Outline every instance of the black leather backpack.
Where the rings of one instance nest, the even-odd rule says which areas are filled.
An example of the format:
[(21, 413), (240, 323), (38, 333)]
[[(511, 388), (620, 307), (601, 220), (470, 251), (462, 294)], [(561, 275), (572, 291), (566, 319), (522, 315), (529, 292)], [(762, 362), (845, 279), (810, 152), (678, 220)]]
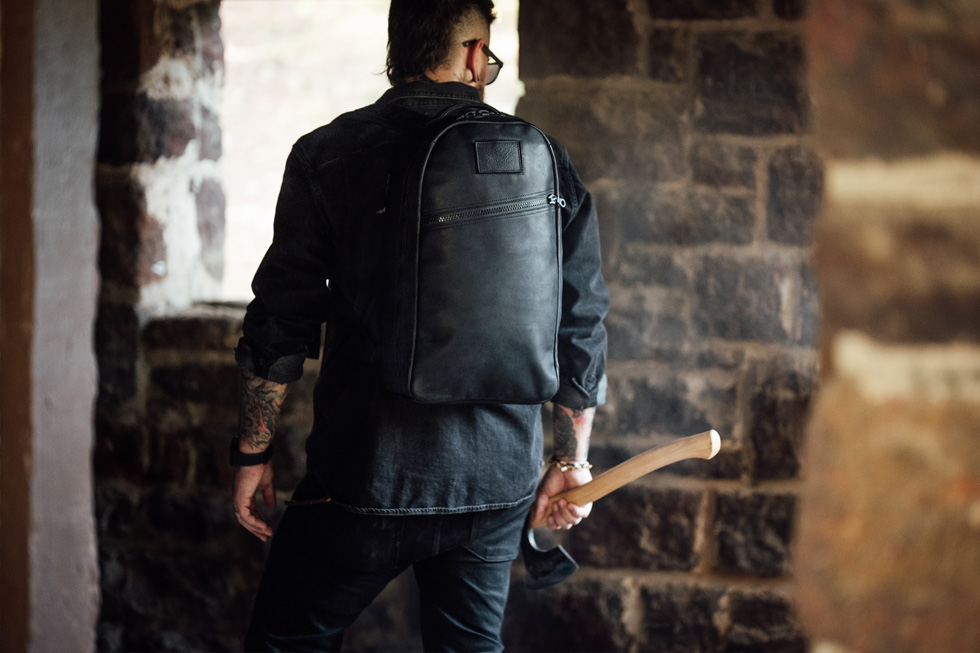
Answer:
[(524, 120), (498, 112), (485, 105), (456, 106), (415, 129), (402, 145), (397, 171), (389, 183), (386, 213), (392, 221), (386, 245), (390, 291), (382, 315), (381, 335), (382, 371), (386, 388), (422, 403), (540, 403), (551, 399), (559, 388), (557, 340), (561, 312), (562, 264), (560, 207), (565, 205), (559, 191), (555, 157), (549, 141), (539, 129)]

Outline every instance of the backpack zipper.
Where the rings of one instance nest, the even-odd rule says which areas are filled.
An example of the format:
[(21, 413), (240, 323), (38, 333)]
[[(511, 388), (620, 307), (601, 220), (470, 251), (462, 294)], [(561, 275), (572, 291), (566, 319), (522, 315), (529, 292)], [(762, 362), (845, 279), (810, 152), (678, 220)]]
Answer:
[(557, 205), (564, 207), (567, 201), (551, 192), (546, 198), (537, 198), (499, 206), (463, 211), (457, 213), (424, 217), (420, 223), (424, 226), (448, 226), (455, 223), (497, 218), (510, 213), (519, 213), (550, 205)]

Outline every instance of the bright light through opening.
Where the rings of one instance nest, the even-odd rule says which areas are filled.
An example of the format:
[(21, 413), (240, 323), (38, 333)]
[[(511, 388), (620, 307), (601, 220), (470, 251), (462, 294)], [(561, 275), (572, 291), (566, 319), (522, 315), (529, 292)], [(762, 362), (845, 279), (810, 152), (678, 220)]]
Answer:
[[(384, 74), (386, 50), (388, 0), (226, 0), (220, 5), (226, 72), (222, 113), (223, 157), (222, 164), (226, 197), (225, 267), (221, 296), (227, 300), (251, 299), (250, 281), (271, 239), (274, 210), (286, 158), (295, 140), (342, 113), (374, 102), (390, 86)], [(491, 48), (505, 63), (498, 79), (487, 89), (486, 102), (512, 114), (524, 87), (518, 79), (517, 0), (496, 0), (497, 20), (492, 27)]]

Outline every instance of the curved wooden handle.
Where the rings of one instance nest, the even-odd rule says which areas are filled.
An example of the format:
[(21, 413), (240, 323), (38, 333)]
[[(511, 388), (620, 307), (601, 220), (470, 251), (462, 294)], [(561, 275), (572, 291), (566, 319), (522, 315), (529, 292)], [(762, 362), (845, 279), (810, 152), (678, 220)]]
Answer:
[[(559, 499), (563, 498), (576, 505), (584, 505), (599, 499), (627, 484), (651, 472), (679, 461), (691, 458), (712, 459), (720, 449), (720, 435), (713, 429), (699, 434), (679, 439), (671, 443), (648, 450), (629, 459), (603, 473), (584, 485), (563, 492), (551, 497), (545, 515), (549, 514), (551, 505)], [(530, 528), (534, 529), (545, 525), (546, 518), (531, 522)]]

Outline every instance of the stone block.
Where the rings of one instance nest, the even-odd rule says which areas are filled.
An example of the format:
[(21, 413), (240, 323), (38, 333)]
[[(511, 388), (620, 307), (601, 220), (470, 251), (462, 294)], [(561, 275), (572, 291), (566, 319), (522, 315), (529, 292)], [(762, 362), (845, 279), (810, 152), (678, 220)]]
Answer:
[(698, 351), (696, 359), (696, 364), (699, 369), (709, 369), (714, 368), (722, 370), (736, 370), (741, 367), (745, 359), (745, 350), (739, 347), (725, 346), (710, 347), (710, 346)]
[(158, 4), (156, 19), (155, 31), (159, 35), (164, 53), (174, 58), (193, 57), (197, 49), (195, 35), (195, 7)]
[(709, 191), (676, 192), (660, 191), (643, 195), (634, 195), (625, 203), (624, 212), (620, 219), (624, 242), (642, 242), (666, 245), (689, 246), (717, 243), (746, 244), (751, 242), (755, 218), (751, 201), (746, 198), (728, 196)]
[(976, 228), (975, 211), (965, 210), (946, 219), (923, 212), (899, 208), (889, 210), (887, 218), (865, 205), (847, 209), (833, 208), (820, 228), (816, 253), (825, 329), (857, 329), (878, 340), (886, 342), (980, 342), (977, 326), (977, 308), (980, 304), (980, 232)]
[(153, 99), (143, 92), (135, 95), (125, 93), (105, 93), (102, 98), (100, 122), (105, 128), (100, 130), (98, 157), (100, 162), (116, 165), (135, 163), (153, 162), (161, 158), (173, 158), (181, 156), (189, 143), (196, 135), (192, 102), (188, 99)]
[(675, 583), (643, 587), (640, 596), (642, 613), (640, 650), (679, 653), (720, 650), (721, 637), (714, 619), (723, 591), (717, 588)]
[(536, 124), (563, 143), (568, 149), (573, 163), (586, 182), (607, 178), (625, 182), (631, 180), (645, 183), (681, 179), (686, 167), (682, 134), (686, 131), (683, 126), (688, 118), (690, 101), (683, 88), (671, 89), (649, 86), (637, 86), (633, 81), (609, 80), (579, 80), (575, 82), (540, 85), (529, 84), (527, 93), (518, 103), (517, 114)]
[[(886, 651), (970, 651), (980, 649), (980, 503), (980, 449), (978, 445), (977, 354), (974, 346), (971, 389), (953, 390), (945, 398), (913, 387), (884, 397), (869, 397), (868, 382), (860, 384), (839, 377), (828, 379), (821, 389), (809, 430), (804, 489), (794, 561), (796, 600), (802, 620), (814, 640), (835, 642), (849, 650)], [(882, 374), (869, 372), (869, 380)], [(945, 357), (965, 355), (948, 352)]]
[(519, 31), (521, 35), (520, 68), (523, 79), (565, 74), (580, 76), (601, 76), (617, 74), (634, 74), (637, 70), (639, 35), (634, 24), (627, 0), (609, 0), (599, 3), (586, 0), (544, 0), (523, 5), (519, 13)]
[(166, 533), (168, 538), (198, 543), (203, 542), (229, 532), (238, 527), (237, 522), (232, 512), (229, 497), (224, 494), (209, 494), (196, 491), (190, 494), (168, 490), (151, 491), (145, 498), (144, 502), (147, 522), (150, 527), (160, 532)]
[(818, 156), (809, 147), (791, 146), (777, 150), (769, 163), (769, 182), (766, 219), (768, 237), (775, 242), (792, 245), (807, 246), (811, 244), (813, 223), (820, 209), (823, 192), (823, 166)]
[(243, 309), (202, 304), (182, 313), (153, 320), (147, 323), (142, 332), (142, 344), (149, 350), (163, 349), (198, 350), (209, 350), (222, 351), (228, 354), (229, 360), (233, 359), (232, 349), (237, 343), (241, 335), (241, 330), (244, 313)]
[(821, 311), (818, 279), (813, 266), (809, 260), (800, 267), (800, 277), (802, 285), (798, 312), (799, 318), (799, 344), (817, 349), (819, 343), (819, 338), (821, 319)]
[(686, 81), (689, 76), (691, 53), (691, 34), (689, 30), (679, 29), (652, 29), (648, 37), (650, 78), (663, 82), (674, 83)]
[(755, 189), (756, 183), (756, 166), (758, 158), (756, 151), (751, 147), (727, 144), (712, 140), (702, 140), (694, 144), (691, 149), (690, 162), (692, 177), (696, 183), (714, 187), (725, 187)]
[(789, 569), (791, 539), (795, 515), (796, 499), (794, 495), (781, 493), (768, 494), (760, 492), (744, 493), (726, 493), (717, 494), (714, 533), (717, 555), (716, 570), (725, 573), (749, 574), (762, 577), (776, 577), (785, 575)]
[(779, 18), (784, 20), (793, 21), (800, 20), (805, 16), (807, 7), (807, 0), (772, 0), (773, 13)]
[(210, 404), (218, 406), (238, 406), (239, 368), (231, 360), (228, 364), (202, 363), (189, 363), (174, 367), (155, 367), (150, 374), (151, 384), (169, 397), (185, 401)]
[(768, 342), (783, 342), (788, 338), (791, 321), (784, 312), (791, 312), (795, 305), (785, 306), (782, 288), (790, 282), (790, 274), (775, 263), (760, 259), (745, 258), (741, 260), (725, 257), (706, 257), (695, 280), (697, 304), (693, 316), (693, 322), (698, 336), (723, 338), (730, 340), (748, 340)]
[(595, 506), (590, 517), (573, 531), (569, 542), (571, 555), (582, 565), (601, 567), (623, 567), (651, 571), (689, 571), (697, 565), (699, 557), (695, 549), (695, 534), (701, 509), (703, 492), (674, 489), (652, 488), (634, 484), (622, 488)]
[(806, 637), (788, 597), (776, 591), (755, 591), (731, 590), (721, 602), (727, 608), (729, 625), (725, 634), (726, 643), (723, 650), (732, 653), (802, 653), (809, 649)]
[(96, 477), (102, 479), (139, 479), (148, 466), (148, 439), (145, 424), (121, 424), (101, 416), (96, 420), (96, 441), (93, 456), (93, 467)]
[(255, 584), (242, 586), (240, 578), (247, 574), (257, 580), (261, 572), (256, 563), (261, 561), (261, 556), (244, 556), (240, 550), (251, 547), (231, 546), (222, 541), (219, 553), (181, 550), (159, 551), (151, 541), (132, 551), (103, 547), (100, 556), (102, 575), (102, 605), (98, 635), (98, 649), (103, 651), (168, 650), (235, 650), (241, 646), (241, 638), (246, 628)]
[(754, 387), (748, 390), (751, 394), (746, 428), (753, 452), (752, 469), (753, 477), (759, 479), (782, 479), (795, 478), (799, 475), (803, 440), (816, 384), (814, 370), (800, 370), (768, 361), (759, 366), (753, 374)]
[(752, 17), (758, 15), (757, 0), (648, 0), (650, 16), (655, 19), (680, 20), (729, 20)]
[(921, 156), (946, 150), (963, 151), (976, 155), (980, 150), (980, 103), (976, 99), (980, 93), (980, 35), (975, 3), (885, 2), (862, 0), (842, 4), (836, 1), (824, 0), (814, 3), (805, 26), (810, 66), (809, 81), (816, 102), (815, 125), (821, 139), (821, 149), (834, 158), (856, 159), (869, 158), (894, 159)]
[[(100, 537), (125, 538), (131, 535), (142, 511), (142, 496), (131, 486), (115, 483), (108, 483), (103, 481), (97, 484), (95, 491), (95, 524)], [(109, 584), (113, 583), (111, 577), (105, 579)]]
[(160, 46), (155, 29), (156, 6), (154, 0), (101, 0), (99, 4), (99, 27), (100, 57), (103, 88), (136, 84), (141, 74), (153, 67), (160, 58)]
[(685, 291), (690, 281), (689, 271), (677, 261), (676, 257), (671, 254), (647, 249), (641, 244), (626, 243), (619, 257), (620, 264), (614, 278), (607, 279), (607, 282), (616, 281), (628, 288), (638, 286), (656, 286)]
[(198, 230), (201, 240), (202, 251), (201, 255), (205, 269), (216, 279), (220, 280), (223, 276), (224, 262), (225, 218), (225, 210), (226, 206), (225, 195), (219, 181), (212, 178), (204, 178), (194, 190), (197, 213), (197, 220)]
[(627, 650), (631, 639), (624, 622), (626, 615), (628, 591), (621, 582), (611, 579), (581, 579), (573, 577), (560, 584), (544, 590), (528, 590), (519, 579), (513, 584), (506, 609), (502, 635), (505, 647), (512, 650), (531, 651), (604, 651)]
[(99, 256), (99, 265), (103, 279), (132, 287), (145, 285), (161, 279), (163, 274), (155, 264), (166, 259), (166, 246), (163, 234), (163, 226), (147, 212), (145, 192), (141, 184), (130, 176), (100, 175), (96, 187), (96, 201), (100, 213), (102, 229)]
[(649, 302), (641, 295), (636, 294), (625, 305), (617, 301), (605, 319), (609, 342), (609, 360), (636, 360), (641, 359), (676, 360), (683, 355), (682, 349), (688, 339), (688, 327), (684, 320), (669, 306), (649, 306)]
[(139, 328), (137, 315), (133, 306), (124, 304), (113, 304), (102, 302), (99, 306), (99, 311), (95, 325), (95, 348), (99, 372), (99, 389), (98, 404), (104, 407), (117, 406), (133, 398), (137, 390), (138, 332)]
[(796, 134), (805, 132), (808, 124), (809, 104), (805, 81), (803, 48), (798, 35), (780, 32), (743, 33), (735, 32), (707, 32), (700, 35), (696, 42), (697, 75), (694, 126), (697, 131), (707, 133), (727, 133), (751, 135)]
[(616, 388), (618, 407), (617, 432), (623, 435), (678, 434), (692, 434), (711, 429), (704, 410), (693, 402), (692, 394), (685, 382), (679, 378), (669, 379), (657, 384), (652, 384), (647, 378), (617, 380)]
[(197, 3), (194, 7), (201, 40), (200, 51), (205, 69), (213, 73), (224, 67), (224, 51), (221, 33), (220, 0), (207, 0)]

